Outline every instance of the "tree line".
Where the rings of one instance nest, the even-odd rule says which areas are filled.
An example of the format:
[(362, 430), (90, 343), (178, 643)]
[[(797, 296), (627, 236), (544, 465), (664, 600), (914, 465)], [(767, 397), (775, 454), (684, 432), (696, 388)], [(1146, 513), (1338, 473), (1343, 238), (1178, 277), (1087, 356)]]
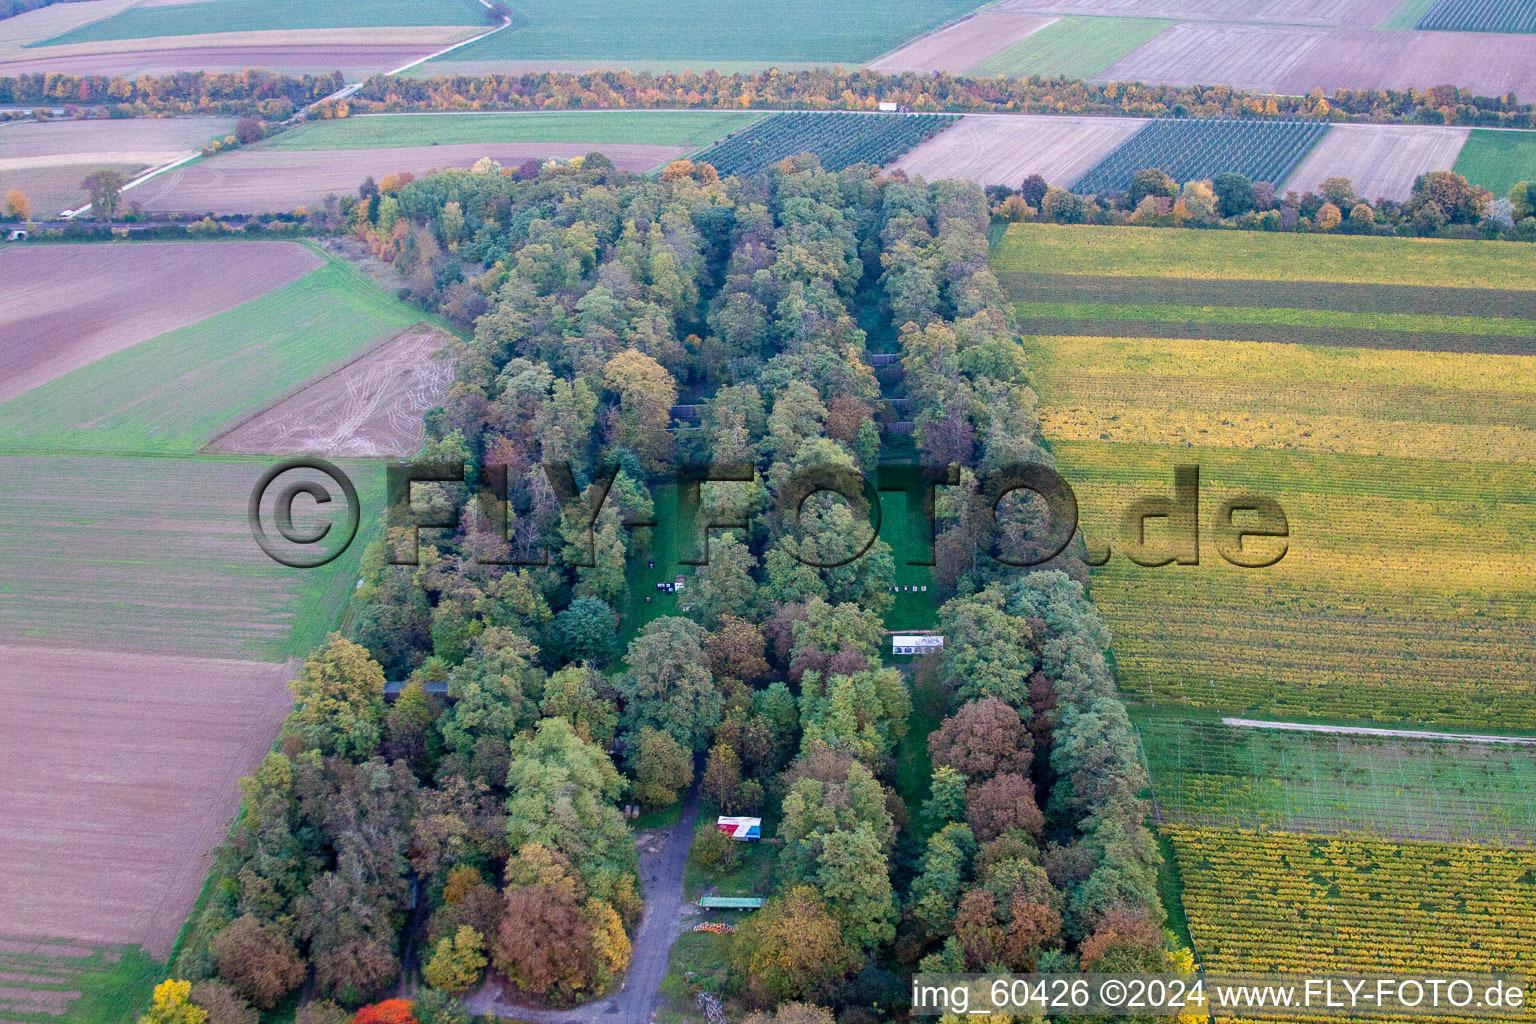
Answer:
[[(354, 96), (320, 105), (313, 116), (342, 118), (350, 113), (404, 111), (615, 109), (625, 108), (875, 110), (880, 102), (893, 102), (917, 112), (978, 112), (1212, 118), (1318, 117), (1343, 122), (1438, 124), (1496, 127), (1536, 127), (1536, 104), (1521, 102), (1515, 94), (1487, 98), (1449, 84), (1408, 90), (1342, 90), (1287, 96), (1216, 86), (1149, 85), (1142, 83), (1093, 83), (1071, 78), (972, 78), (941, 73), (886, 74), (838, 67), (792, 71), (772, 69), (754, 73), (594, 71), (421, 78), (374, 76)], [(299, 108), (338, 91), (345, 83), (342, 74), (285, 76), (254, 68), (235, 73), (192, 72), (131, 78), (45, 72), (0, 78), (0, 104), (72, 106), (71, 116), (145, 116), (195, 113), (250, 114), (281, 121)]]

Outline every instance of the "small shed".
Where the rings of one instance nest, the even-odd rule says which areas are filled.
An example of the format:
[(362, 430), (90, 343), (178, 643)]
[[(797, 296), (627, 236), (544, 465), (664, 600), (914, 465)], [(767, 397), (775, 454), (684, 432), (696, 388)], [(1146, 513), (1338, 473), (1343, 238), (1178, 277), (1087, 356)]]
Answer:
[(944, 637), (940, 635), (892, 635), (892, 653), (898, 655), (920, 655), (940, 651), (944, 648)]
[(735, 841), (755, 841), (761, 839), (761, 817), (719, 816), (717, 820), (717, 828), (731, 836)]

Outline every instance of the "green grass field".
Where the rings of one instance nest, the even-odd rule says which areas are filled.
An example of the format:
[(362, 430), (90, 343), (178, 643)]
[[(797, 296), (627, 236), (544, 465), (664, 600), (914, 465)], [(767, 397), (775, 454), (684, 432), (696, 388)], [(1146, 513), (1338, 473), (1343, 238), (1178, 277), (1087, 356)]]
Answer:
[(1100, 73), (1172, 25), (1171, 20), (1099, 17), (1064, 17), (971, 67), (965, 73), (972, 76), (1026, 77), (1031, 75), (1087, 78)]
[(45, 46), (113, 40), (265, 30), (370, 28), (404, 26), (479, 25), (485, 23), (485, 8), (472, 0), (336, 0), (318, 4), (305, 0), (208, 0), (204, 2), (130, 8), (31, 46)]
[(102, 947), (93, 949), (63, 941), (8, 940), (0, 938), (0, 1016), (17, 1024), (122, 1024), (133, 1021), (148, 1001), (153, 987), (164, 979), (164, 966), (136, 947)]
[[(49, 643), (229, 658), (277, 661), (309, 652), (334, 628), (353, 588), (360, 554), (377, 528), (383, 504), (383, 469), (378, 463), (342, 463), (358, 490), (362, 513), (359, 534), (343, 555), (322, 568), (303, 570), (276, 564), (257, 546), (247, 519), (247, 500), (263, 472), (278, 460), (240, 459), (0, 456), (0, 507), (7, 509), (7, 527), (0, 535), (0, 634)], [(306, 498), (295, 504), (296, 525), (304, 514)]]
[(464, 113), (400, 115), (374, 115), (305, 123), (252, 147), (276, 150), (324, 150), (384, 148), (479, 143), (552, 142), (625, 143), (701, 147), (729, 133), (744, 128), (764, 115), (756, 112), (576, 111), (544, 113)]
[(1019, 224), (1008, 227), (993, 250), (994, 269), (1000, 274), (1039, 273), (1206, 279), (1343, 282), (1527, 290), (1536, 289), (1536, 277), (1531, 274), (1528, 242), (1465, 242), (1448, 240), (1252, 232), (1176, 230), (1088, 226)]
[(1154, 715), (1138, 720), (1137, 727), (1153, 781), (1160, 816), (1203, 827), (1269, 828), (1312, 832), (1362, 832), (1447, 841), (1516, 841), (1536, 827), (1536, 751), (1530, 747), (1290, 732), (1225, 726), (1218, 721), (1192, 721)]
[(1472, 183), (1489, 189), (1497, 197), (1504, 197), (1516, 182), (1536, 180), (1536, 132), (1485, 130), (1472, 130), (1453, 168)]
[(962, 15), (976, 6), (975, 0), (789, 0), (768, 4), (747, 0), (522, 0), (515, 6), (527, 23), (456, 50), (443, 59), (455, 62), (546, 60), (589, 60), (595, 62), (661, 62), (672, 61), (789, 62), (858, 65)]
[(1402, 0), (1399, 4), (1377, 28), (1387, 30), (1412, 30), (1423, 16), (1434, 6), (1436, 0)]
[(0, 451), (190, 453), (232, 421), (256, 411), (320, 373), (343, 362), (367, 346), (423, 319), (421, 315), (334, 261), (269, 294), (208, 319), (117, 352), (0, 405)]

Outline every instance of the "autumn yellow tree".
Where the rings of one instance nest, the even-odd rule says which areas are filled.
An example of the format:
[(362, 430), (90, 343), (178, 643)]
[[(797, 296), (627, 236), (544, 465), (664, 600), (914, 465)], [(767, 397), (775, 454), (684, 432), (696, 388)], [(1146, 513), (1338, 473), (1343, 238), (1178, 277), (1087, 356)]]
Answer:
[(649, 470), (658, 471), (667, 467), (672, 451), (672, 437), (667, 428), (670, 422), (671, 408), (677, 401), (677, 385), (671, 374), (654, 359), (633, 348), (614, 355), (604, 366), (604, 384), (618, 399), (617, 416), (611, 441), (614, 445), (629, 448)]
[(30, 220), (31, 210), (30, 198), (18, 188), (13, 188), (7, 191), (5, 198), (5, 207), (7, 216), (19, 220)]

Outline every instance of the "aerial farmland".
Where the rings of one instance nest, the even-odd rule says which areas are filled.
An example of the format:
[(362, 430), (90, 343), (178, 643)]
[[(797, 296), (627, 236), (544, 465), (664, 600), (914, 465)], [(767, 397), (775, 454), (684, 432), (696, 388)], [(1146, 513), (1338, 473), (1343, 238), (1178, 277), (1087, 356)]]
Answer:
[(857, 1024), (1081, 1019), (996, 979), (1041, 975), (1106, 1002), (1115, 976), (1207, 995), (1201, 1008), (1157, 1006), (1178, 1020), (1257, 1021), (1237, 975), (1301, 998), (1305, 1020), (1521, 1021), (1514, 999), (1437, 1016), (1403, 999), (1330, 1017), (1307, 996), (1308, 979), (1463, 980), (1481, 993), (1525, 991), (1536, 936), (1536, 580), (1536, 21), (1515, 0), (0, 0), (0, 854), (0, 1024)]

